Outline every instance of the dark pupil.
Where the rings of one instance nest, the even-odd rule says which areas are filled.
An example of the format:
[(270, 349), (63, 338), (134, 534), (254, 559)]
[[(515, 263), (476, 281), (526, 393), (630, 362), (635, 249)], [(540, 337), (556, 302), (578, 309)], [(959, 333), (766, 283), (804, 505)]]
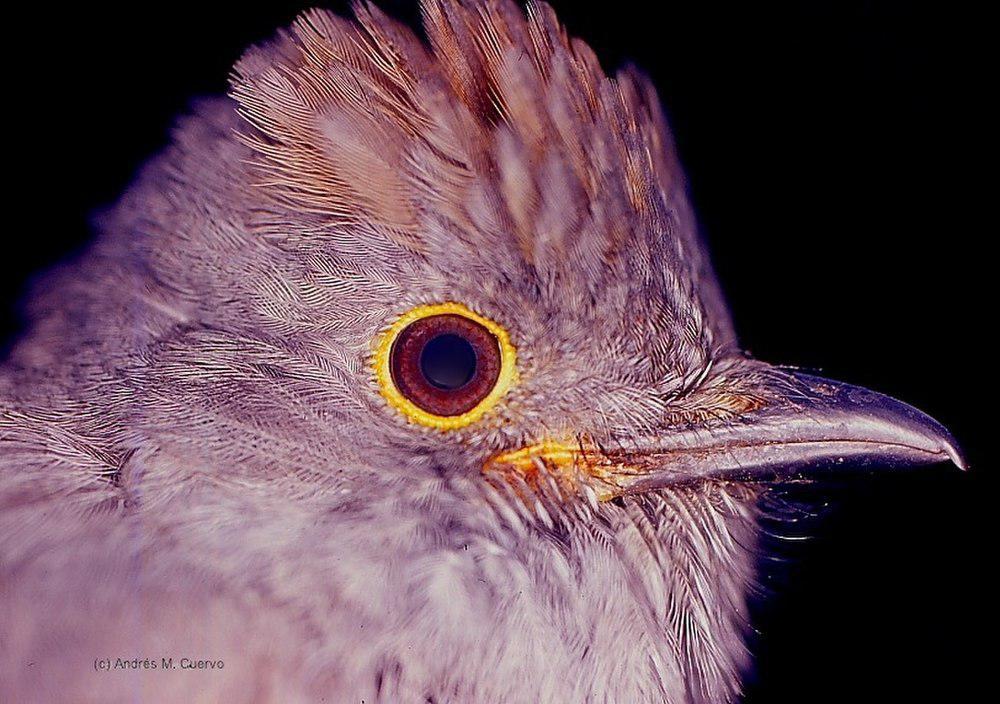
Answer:
[(429, 340), (420, 355), (421, 370), (427, 381), (437, 388), (448, 390), (458, 389), (472, 379), (476, 369), (476, 354), (471, 344), (465, 338), (452, 334), (444, 334)]

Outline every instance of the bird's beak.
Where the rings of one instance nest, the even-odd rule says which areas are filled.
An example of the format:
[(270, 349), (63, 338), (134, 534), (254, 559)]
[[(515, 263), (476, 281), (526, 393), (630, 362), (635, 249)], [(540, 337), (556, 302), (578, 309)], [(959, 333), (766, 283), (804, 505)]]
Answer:
[(706, 479), (722, 479), (738, 481), (768, 481), (795, 478), (826, 470), (884, 467), (901, 468), (949, 460), (964, 470), (967, 464), (952, 435), (937, 421), (911, 406), (868, 389), (782, 369), (772, 377), (778, 381), (768, 399), (751, 410), (723, 422), (691, 424), (667, 428), (651, 437), (630, 438), (626, 446), (610, 448), (579, 441), (574, 443), (548, 442), (492, 457), (486, 468), (492, 471), (515, 472), (530, 483), (537, 474), (557, 475), (560, 484), (587, 485), (602, 499)]

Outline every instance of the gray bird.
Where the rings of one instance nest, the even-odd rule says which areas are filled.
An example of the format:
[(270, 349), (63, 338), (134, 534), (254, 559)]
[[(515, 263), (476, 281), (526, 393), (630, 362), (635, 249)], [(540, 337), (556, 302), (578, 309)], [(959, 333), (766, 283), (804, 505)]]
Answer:
[(526, 14), (508, 0), (424, 0), (425, 40), (365, 3), (351, 20), (315, 10), (242, 58), (233, 71), (231, 97), (202, 102), (102, 223), (91, 249), (38, 285), (28, 307), (32, 323), (0, 372), (0, 700), (7, 702), (726, 702), (738, 699), (746, 668), (747, 593), (754, 586), (760, 498), (772, 484), (822, 469), (964, 461), (946, 429), (909, 406), (873, 392), (755, 361), (742, 354), (696, 227), (668, 128), (651, 84), (633, 68), (607, 78), (587, 44), (567, 36), (546, 4), (530, 4)]

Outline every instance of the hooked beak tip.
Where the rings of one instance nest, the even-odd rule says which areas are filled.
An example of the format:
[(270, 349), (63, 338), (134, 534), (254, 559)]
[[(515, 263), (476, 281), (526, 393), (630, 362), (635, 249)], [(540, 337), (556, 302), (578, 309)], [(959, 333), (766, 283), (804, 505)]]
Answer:
[(966, 457), (960, 447), (952, 436), (949, 433), (943, 440), (941, 450), (960, 471), (968, 471), (970, 466)]

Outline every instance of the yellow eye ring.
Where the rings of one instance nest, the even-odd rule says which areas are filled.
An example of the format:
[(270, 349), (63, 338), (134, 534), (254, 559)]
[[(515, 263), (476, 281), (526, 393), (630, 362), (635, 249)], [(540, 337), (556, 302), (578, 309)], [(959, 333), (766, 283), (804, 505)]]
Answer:
[[(403, 314), (379, 337), (374, 358), (374, 366), (381, 393), (390, 405), (412, 422), (440, 430), (453, 430), (467, 426), (479, 420), (501, 400), (517, 379), (516, 351), (505, 328), (458, 303), (447, 302), (439, 304), (421, 305)], [(424, 352), (432, 347), (434, 339), (455, 338), (468, 349), (472, 365), (469, 378), (450, 384), (439, 385), (425, 378)]]

